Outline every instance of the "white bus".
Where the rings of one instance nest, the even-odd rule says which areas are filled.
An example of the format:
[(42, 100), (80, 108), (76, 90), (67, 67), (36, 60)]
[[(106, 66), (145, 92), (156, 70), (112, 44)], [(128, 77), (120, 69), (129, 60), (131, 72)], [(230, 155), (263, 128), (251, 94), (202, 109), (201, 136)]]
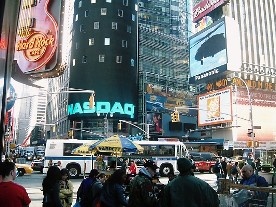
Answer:
[(48, 164), (51, 159), (53, 164), (57, 164), (58, 161), (62, 162), (61, 163), (62, 168), (67, 168), (71, 177), (71, 178), (75, 178), (79, 177), (80, 174), (85, 174), (89, 173), (92, 168), (94, 168), (96, 157), (95, 157), (91, 155), (83, 156), (85, 155), (76, 155), (72, 153), (74, 149), (84, 144), (91, 144), (96, 142), (96, 140), (87, 140), (67, 139), (48, 139), (46, 143), (45, 152), (43, 173), (46, 173), (48, 169)]
[(170, 139), (161, 139), (158, 141), (134, 141), (134, 143), (141, 145), (144, 149), (142, 154), (138, 154), (147, 159), (151, 159), (156, 162), (156, 163), (159, 168), (159, 172), (160, 176), (166, 176), (170, 173), (178, 173), (177, 168), (177, 159), (183, 157), (187, 157), (188, 155), (188, 151), (184, 143), (176, 140), (170, 141)]

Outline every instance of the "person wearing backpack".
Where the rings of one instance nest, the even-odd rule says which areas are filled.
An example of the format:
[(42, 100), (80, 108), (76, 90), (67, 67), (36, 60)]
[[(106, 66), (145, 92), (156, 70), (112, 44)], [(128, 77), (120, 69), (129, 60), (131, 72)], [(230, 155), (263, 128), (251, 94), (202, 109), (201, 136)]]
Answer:
[(92, 169), (90, 172), (88, 177), (82, 181), (78, 189), (77, 194), (77, 201), (79, 201), (81, 206), (82, 207), (91, 207), (92, 205), (93, 200), (91, 199), (92, 195), (89, 195), (90, 190), (93, 183), (96, 182), (96, 177), (99, 173), (100, 172), (96, 169)]

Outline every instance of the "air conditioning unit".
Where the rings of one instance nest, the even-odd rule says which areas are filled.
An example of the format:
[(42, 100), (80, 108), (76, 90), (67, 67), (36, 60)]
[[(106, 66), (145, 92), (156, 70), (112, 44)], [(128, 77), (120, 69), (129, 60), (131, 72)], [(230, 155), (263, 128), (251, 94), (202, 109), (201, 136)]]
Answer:
[(140, 7), (144, 7), (144, 2), (138, 2), (138, 6)]

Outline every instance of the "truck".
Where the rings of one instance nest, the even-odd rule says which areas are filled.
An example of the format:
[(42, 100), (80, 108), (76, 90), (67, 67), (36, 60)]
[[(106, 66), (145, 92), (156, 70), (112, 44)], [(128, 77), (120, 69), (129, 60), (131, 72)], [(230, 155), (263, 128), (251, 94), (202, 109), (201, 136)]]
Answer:
[(189, 155), (192, 155), (196, 168), (195, 171), (202, 172), (200, 173), (207, 172), (211, 173), (213, 172), (213, 168), (215, 164), (217, 159), (220, 158), (220, 157), (213, 153), (209, 152), (189, 152)]

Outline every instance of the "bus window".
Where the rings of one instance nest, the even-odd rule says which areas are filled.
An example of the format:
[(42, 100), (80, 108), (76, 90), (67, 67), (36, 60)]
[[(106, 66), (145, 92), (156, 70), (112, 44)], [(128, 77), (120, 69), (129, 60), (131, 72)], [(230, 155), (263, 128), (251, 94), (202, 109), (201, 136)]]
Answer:
[(63, 156), (79, 156), (76, 154), (72, 154), (72, 150), (73, 150), (82, 145), (82, 143), (64, 143), (63, 152)]

